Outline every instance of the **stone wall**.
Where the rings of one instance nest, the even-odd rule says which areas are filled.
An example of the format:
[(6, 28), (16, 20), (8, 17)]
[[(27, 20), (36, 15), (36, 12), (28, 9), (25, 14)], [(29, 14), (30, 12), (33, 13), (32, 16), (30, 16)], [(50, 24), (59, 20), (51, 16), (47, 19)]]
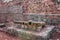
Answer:
[(5, 22), (6, 20), (6, 14), (4, 14), (0, 13), (0, 22)]
[[(59, 15), (60, 11), (60, 1), (56, 0), (15, 0), (8, 2), (2, 2), (5, 0), (0, 0), (0, 13), (8, 13), (6, 12), (11, 13), (37, 13), (41, 14), (39, 13), (46, 14), (50, 14), (50, 13), (54, 14), (58, 13)], [(20, 6), (21, 6), (21, 7), (20, 8)]]
[(0, 13), (0, 22), (11, 21), (27, 21), (27, 16), (22, 14), (17, 13), (13, 14), (15, 13)]

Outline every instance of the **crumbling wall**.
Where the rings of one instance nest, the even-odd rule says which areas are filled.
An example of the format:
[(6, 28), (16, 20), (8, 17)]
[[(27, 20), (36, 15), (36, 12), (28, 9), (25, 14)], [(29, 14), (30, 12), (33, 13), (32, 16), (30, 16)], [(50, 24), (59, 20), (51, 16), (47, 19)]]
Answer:
[(6, 14), (4, 14), (0, 13), (0, 23), (3, 22), (7, 21), (6, 20)]
[(25, 0), (24, 2), (25, 12), (28, 13), (40, 13), (44, 14), (47, 13), (45, 14), (53, 13), (51, 14), (55, 13), (54, 14), (58, 13), (59, 14), (60, 13), (60, 9), (58, 8), (60, 5), (60, 4), (56, 4), (53, 0)]
[[(38, 14), (39, 13), (39, 14), (50, 14), (51, 12), (52, 14), (54, 13), (54, 14), (59, 14), (60, 13), (60, 3), (57, 3), (56, 0), (13, 0), (14, 1), (8, 2), (7, 4), (6, 2), (4, 3), (2, 0), (0, 0), (0, 13), (7, 13), (6, 15), (8, 16), (6, 18), (8, 20), (12, 19), (12, 20), (28, 20), (28, 19), (26, 19), (27, 18), (27, 16), (23, 16), (21, 14), (25, 13), (24, 14), (26, 13), (29, 14), (29, 13), (37, 13)], [(17, 13), (16, 15), (15, 13)], [(22, 13), (20, 14), (20, 13)], [(2, 16), (2, 15), (0, 14)], [(19, 14), (18, 13), (19, 13)], [(4, 15), (5, 16), (5, 15)], [(22, 18), (21, 17), (22, 17)], [(24, 18), (25, 17), (25, 18)], [(51, 17), (50, 18), (51, 18)]]
[[(9, 12), (12, 12), (12, 13), (20, 13), (21, 12), (21, 13), (38, 13), (41, 14), (42, 13), (42, 14), (49, 14), (49, 13), (56, 14), (58, 13), (59, 14), (60, 13), (60, 1), (57, 0), (14, 0), (9, 2), (3, 2), (3, 1), (0, 1), (0, 8), (1, 10), (0, 10), (0, 14), (1, 12), (3, 13), (7, 13), (8, 12), (9, 13)], [(19, 6), (22, 6), (22, 7), (19, 7)], [(12, 11), (11, 11), (12, 8)], [(4, 12), (1, 11), (4, 11)], [(7, 7), (6, 7), (7, 6)], [(23, 8), (23, 9), (22, 8)], [(4, 9), (4, 10), (3, 10)], [(22, 9), (22, 10), (21, 9)], [(7, 11), (6, 11), (7, 10)]]

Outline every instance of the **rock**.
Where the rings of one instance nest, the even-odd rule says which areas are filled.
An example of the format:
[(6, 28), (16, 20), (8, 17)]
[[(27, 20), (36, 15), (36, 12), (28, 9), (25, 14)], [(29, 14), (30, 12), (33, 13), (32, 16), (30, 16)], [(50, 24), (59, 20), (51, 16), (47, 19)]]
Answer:
[(23, 13), (23, 9), (22, 6), (12, 5), (14, 6), (10, 6), (9, 9), (9, 13)]

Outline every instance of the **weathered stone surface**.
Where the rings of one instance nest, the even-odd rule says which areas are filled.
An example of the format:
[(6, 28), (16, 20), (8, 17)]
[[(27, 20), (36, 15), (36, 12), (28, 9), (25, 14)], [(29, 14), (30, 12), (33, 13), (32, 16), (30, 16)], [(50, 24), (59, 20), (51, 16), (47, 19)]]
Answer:
[[(44, 14), (48, 14), (52, 13), (56, 14), (57, 12), (59, 15), (59, 11), (60, 12), (58, 7), (56, 6), (60, 6), (60, 3), (59, 1), (58, 1), (59, 3), (56, 3), (54, 2), (58, 0), (15, 0), (14, 0), (10, 2), (7, 3), (2, 2), (5, 0), (1, 0), (0, 3), (2, 8), (3, 4), (5, 5), (6, 4), (8, 6), (11, 5), (17, 5), (14, 7), (15, 6), (12, 6), (13, 10), (13, 12), (11, 10), (12, 9), (9, 9), (11, 13), (12, 12), (13, 13), (18, 13), (16, 12), (21, 13), (19, 11), (21, 10), (19, 9), (15, 9), (16, 7), (17, 6), (19, 5), (23, 6), (24, 11), (23, 9), (24, 13), (36, 13), (40, 14), (40, 13)], [(7, 6), (5, 6), (3, 6), (5, 7)], [(18, 8), (19, 8), (20, 7), (18, 7)], [(6, 10), (5, 9), (5, 11), (6, 11)], [(18, 11), (16, 11), (16, 10), (17, 10)], [(3, 13), (4, 13), (4, 12), (3, 11)]]
[(9, 6), (8, 11), (9, 9), (8, 13), (23, 13), (23, 9), (22, 6), (17, 5), (19, 6), (14, 5), (13, 6)]
[(8, 7), (6, 5), (5, 7), (3, 6), (1, 7), (0, 8), (0, 13), (8, 13)]
[[(23, 39), (29, 39), (29, 40), (40, 40), (40, 39), (47, 40), (50, 38), (51, 35), (53, 33), (55, 27), (54, 26), (49, 26), (48, 27), (46, 26), (47, 27), (42, 30), (40, 32), (33, 32), (28, 30), (18, 29), (15, 28), (15, 29), (13, 27), (9, 27), (7, 28), (7, 32), (14, 35), (14, 34), (16, 35), (23, 38)], [(14, 33), (17, 33), (17, 34)], [(17, 35), (18, 34), (18, 35)]]

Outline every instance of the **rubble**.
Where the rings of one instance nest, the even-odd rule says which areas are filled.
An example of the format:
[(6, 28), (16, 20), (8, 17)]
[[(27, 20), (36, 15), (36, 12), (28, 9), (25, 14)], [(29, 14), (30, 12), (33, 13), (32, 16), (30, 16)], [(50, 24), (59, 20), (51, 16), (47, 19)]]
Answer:
[[(21, 1), (21, 0), (16, 0), (16, 1), (14, 0), (10, 2), (7, 3), (4, 3), (1, 1), (2, 3), (0, 3), (1, 5), (0, 7), (4, 6), (5, 8), (8, 9), (8, 7), (11, 5), (13, 6), (13, 5), (16, 5), (17, 6), (20, 5), (20, 6), (23, 6), (23, 12), (22, 13), (24, 12), (24, 13), (39, 13), (39, 14), (42, 13), (43, 14), (44, 13), (44, 14), (49, 14), (50, 12), (51, 14), (55, 14), (58, 13), (59, 14), (60, 11), (58, 6), (60, 6), (60, 3), (58, 4), (58, 3), (56, 4), (56, 2), (55, 2), (56, 0), (38, 0), (36, 1), (36, 0), (23, 0)], [(7, 8), (6, 8), (6, 6), (4, 6), (4, 5), (7, 5)], [(7, 11), (2, 9), (3, 11)], [(20, 12), (17, 11), (19, 14)], [(15, 9), (13, 13), (15, 12)], [(20, 7), (19, 10), (20, 10)], [(12, 12), (12, 11), (9, 11)], [(3, 5), (3, 4), (5, 4)], [(0, 12), (1, 13), (1, 11)], [(16, 2), (17, 1), (17, 2)]]
[[(26, 0), (26, 3), (24, 4), (27, 9), (26, 13), (43, 13), (43, 12), (46, 13), (46, 14), (53, 13), (55, 14), (55, 11), (58, 11), (56, 10), (56, 6), (60, 4), (57, 4), (55, 5), (55, 3), (52, 0), (38, 0), (39, 2), (36, 1), (36, 0), (31, 0), (29, 1), (29, 0)], [(26, 5), (25, 4), (26, 4)], [(57, 8), (58, 8), (58, 7)], [(59, 12), (59, 11), (58, 12)]]
[[(60, 14), (60, 2), (58, 0), (13, 0), (13, 1), (6, 1), (4, 2), (4, 0), (0, 0), (0, 22), (3, 22), (6, 23), (6, 21), (8, 21), (8, 23), (6, 24), (8, 27), (11, 27), (12, 26), (13, 27), (17, 26), (13, 23), (14, 21), (28, 21), (28, 20), (31, 20), (31, 19), (35, 21), (40, 21), (37, 16), (30, 16), (28, 17), (28, 15), (22, 15), (26, 13), (26, 14), (29, 14), (32, 13), (33, 15), (35, 12), (36, 14)], [(57, 24), (60, 26), (60, 19), (59, 19), (60, 17), (57, 17), (57, 16), (47, 16), (46, 19), (45, 16), (43, 16), (41, 17), (41, 20), (45, 21), (45, 22), (47, 22), (47, 24), (54, 24), (54, 23), (57, 25)], [(11, 32), (10, 30), (8, 30), (9, 33), (12, 33), (12, 34), (17, 36), (16, 34), (18, 34), (16, 30), (14, 30)], [(24, 34), (24, 36), (27, 36), (28, 39), (30, 38), (28, 36), (31, 36), (28, 34), (28, 36), (27, 36), (27, 34), (26, 35)], [(16, 34), (13, 34), (16, 33)], [(23, 35), (22, 33), (21, 34)], [(30, 17), (32, 17), (30, 18)], [(21, 26), (19, 25), (19, 26)], [(13, 32), (15, 32), (13, 33)], [(40, 17), (40, 16), (39, 16)], [(49, 21), (48, 21), (49, 20)], [(3, 34), (2, 34), (3, 35)], [(20, 35), (19, 35), (20, 36)], [(4, 38), (4, 37), (3, 37)], [(25, 37), (24, 38), (25, 38)], [(38, 40), (39, 40), (39, 39)]]

